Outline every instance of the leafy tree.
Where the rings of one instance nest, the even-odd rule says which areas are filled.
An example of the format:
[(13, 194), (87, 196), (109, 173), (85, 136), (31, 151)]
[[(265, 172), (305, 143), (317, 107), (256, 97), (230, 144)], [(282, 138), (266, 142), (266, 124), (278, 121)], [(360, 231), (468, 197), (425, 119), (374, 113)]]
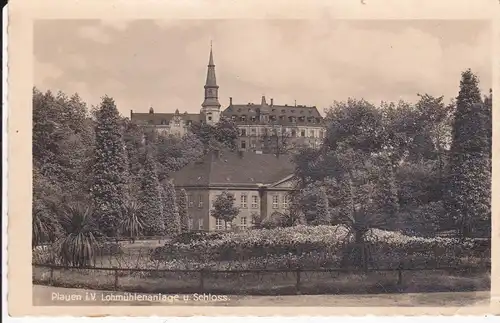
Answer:
[(154, 236), (155, 235), (162, 235), (165, 233), (164, 210), (162, 203), (162, 199), (161, 188), (156, 169), (156, 163), (151, 150), (147, 148), (144, 168), (141, 173), (141, 190), (140, 201), (144, 215), (145, 229), (146, 234)]
[(160, 179), (162, 180), (168, 177), (169, 173), (177, 171), (188, 164), (194, 161), (199, 157), (203, 155), (204, 146), (200, 139), (195, 135), (191, 133), (187, 133), (181, 138), (174, 136), (158, 136), (157, 155), (158, 162), (161, 166), (161, 174)]
[(174, 236), (177, 235), (181, 232), (181, 220), (176, 200), (176, 195), (175, 188), (171, 180), (165, 180), (164, 183), (163, 195), (164, 201), (165, 223), (166, 233)]
[(217, 196), (213, 204), (213, 209), (209, 212), (214, 218), (223, 220), (225, 224), (225, 228), (227, 231), (227, 223), (231, 223), (234, 219), (239, 213), (240, 209), (234, 206), (235, 199), (234, 195), (227, 191), (223, 191), (220, 195)]
[(117, 232), (120, 217), (124, 202), (128, 200), (127, 191), (128, 186), (127, 175), (127, 166), (124, 162), (125, 158), (125, 152), (119, 113), (112, 98), (105, 96), (103, 99), (100, 107), (96, 114), (97, 119), (95, 131), (96, 141), (91, 192), (94, 201), (99, 215), (99, 226), (103, 233), (109, 236), (115, 236)]
[[(277, 125), (272, 125), (268, 128), (265, 128), (265, 132), (261, 136), (260, 141), (261, 139), (262, 151), (265, 153), (271, 153), (277, 156), (290, 153), (294, 147), (291, 139), (292, 137), (292, 131), (285, 131), (285, 129)], [(297, 129), (292, 129), (295, 131)]]
[(189, 229), (188, 224), (189, 219), (188, 208), (188, 201), (187, 193), (185, 189), (181, 189), (179, 197), (178, 207), (181, 226), (181, 231), (186, 233)]
[(446, 208), (448, 213), (457, 224), (459, 233), (463, 237), (469, 237), (479, 222), (490, 218), (490, 198), (491, 174), (490, 145), (491, 141), (489, 132), (491, 119), (487, 105), (483, 104), (479, 87), (479, 80), (469, 69), (462, 73), (459, 93), (457, 99), (452, 131), (452, 140), (448, 173), (449, 178), (446, 195)]
[(216, 149), (220, 149), (227, 148), (233, 150), (237, 147), (236, 141), (238, 137), (238, 129), (236, 124), (231, 120), (227, 118), (222, 117), (216, 125), (210, 125), (205, 123), (195, 124), (191, 125), (191, 130), (199, 139), (203, 143), (205, 151)]

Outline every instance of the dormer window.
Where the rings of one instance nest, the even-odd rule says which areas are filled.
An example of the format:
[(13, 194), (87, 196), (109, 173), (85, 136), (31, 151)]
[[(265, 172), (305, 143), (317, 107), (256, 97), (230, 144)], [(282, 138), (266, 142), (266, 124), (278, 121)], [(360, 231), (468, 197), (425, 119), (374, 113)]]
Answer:
[(240, 115), (240, 121), (246, 121), (246, 115), (242, 115), (241, 117)]
[(291, 116), (289, 116), (288, 119), (289, 122), (293, 122), (293, 117)]
[(299, 117), (299, 121), (302, 122), (306, 121), (305, 120), (305, 117)]
[(285, 116), (279, 116), (279, 120), (282, 121), (286, 120), (285, 119)]
[(284, 108), (283, 110), (282, 108), (281, 113), (285, 113), (286, 112)]
[(303, 114), (305, 112), (302, 110), (301, 109), (300, 114)]
[(293, 109), (292, 108), (291, 113), (295, 113), (295, 110)]
[(232, 115), (231, 118), (231, 120), (234, 120), (232, 121), (236, 120), (236, 116), (234, 115)]
[(161, 125), (166, 125), (167, 124), (166, 120), (163, 119), (161, 122)]
[(256, 117), (255, 116), (251, 116), (250, 120), (253, 122), (257, 121), (256, 120)]

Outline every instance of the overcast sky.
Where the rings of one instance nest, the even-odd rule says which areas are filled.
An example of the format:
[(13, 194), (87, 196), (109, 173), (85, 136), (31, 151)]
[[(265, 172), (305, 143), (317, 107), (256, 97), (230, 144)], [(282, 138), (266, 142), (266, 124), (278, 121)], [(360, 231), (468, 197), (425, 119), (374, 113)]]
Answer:
[(274, 99), (275, 104), (292, 104), (317, 105), (321, 112), (335, 100), (341, 101), (350, 97), (363, 98), (373, 102), (405, 100), (416, 101), (418, 92), (445, 96), (447, 100), (457, 95), (461, 71), (470, 68), (480, 77), (482, 91), (487, 91), (491, 86), (491, 31), (487, 22), (449, 20), (421, 21), (372, 21), (288, 20), (139, 20), (129, 21), (79, 20), (53, 20), (37, 21), (34, 28), (35, 85), (42, 90), (61, 90), (69, 94), (76, 92), (89, 104), (98, 104), (102, 96), (106, 94), (114, 98), (121, 113), (128, 117), (131, 109), (137, 112), (146, 112), (151, 105), (158, 112), (188, 111), (197, 113), (203, 100), (203, 92), (210, 46), (212, 40), (221, 105), (226, 108), (232, 96), (234, 103), (259, 103), (262, 95)]

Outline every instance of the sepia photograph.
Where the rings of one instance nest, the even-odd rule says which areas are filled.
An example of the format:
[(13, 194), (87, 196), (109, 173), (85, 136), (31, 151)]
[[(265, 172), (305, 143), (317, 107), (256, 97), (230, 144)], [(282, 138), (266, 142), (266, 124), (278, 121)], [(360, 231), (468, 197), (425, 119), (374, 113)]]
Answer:
[(491, 28), (489, 21), (403, 20), (236, 20), (38, 20), (33, 24), (34, 75), (32, 122), (32, 261), (33, 305), (122, 306), (146, 305), (247, 306), (471, 306), (489, 303), (490, 282), (492, 101)]
[(409, 0), (387, 7), (369, 0), (359, 3), (297, 3), (296, 8), (282, 2), (229, 4), (200, 1), (199, 5), (164, 3), (132, 8), (133, 0), (122, 3), (51, 3), (10, 7), (8, 59), (9, 194), (8, 217), (9, 315), (146, 316), (207, 316), (427, 315), (485, 314), (499, 309), (495, 253), (499, 231), (497, 196), (499, 187), (494, 180), (496, 159), (493, 99), (498, 88), (500, 61), (494, 60), (500, 34), (488, 6), (436, 3), (419, 6)]

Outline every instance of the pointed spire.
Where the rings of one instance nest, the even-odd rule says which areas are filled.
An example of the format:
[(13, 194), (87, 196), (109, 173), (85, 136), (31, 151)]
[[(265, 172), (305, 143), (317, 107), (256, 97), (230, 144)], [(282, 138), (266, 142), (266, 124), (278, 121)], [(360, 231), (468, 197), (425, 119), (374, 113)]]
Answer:
[(267, 105), (265, 95), (263, 95), (262, 98), (261, 102), (261, 106), (263, 106)]
[(213, 58), (212, 43), (211, 44), (210, 53), (208, 67), (206, 83), (205, 87), (217, 87), (216, 77), (215, 72), (215, 66)]

